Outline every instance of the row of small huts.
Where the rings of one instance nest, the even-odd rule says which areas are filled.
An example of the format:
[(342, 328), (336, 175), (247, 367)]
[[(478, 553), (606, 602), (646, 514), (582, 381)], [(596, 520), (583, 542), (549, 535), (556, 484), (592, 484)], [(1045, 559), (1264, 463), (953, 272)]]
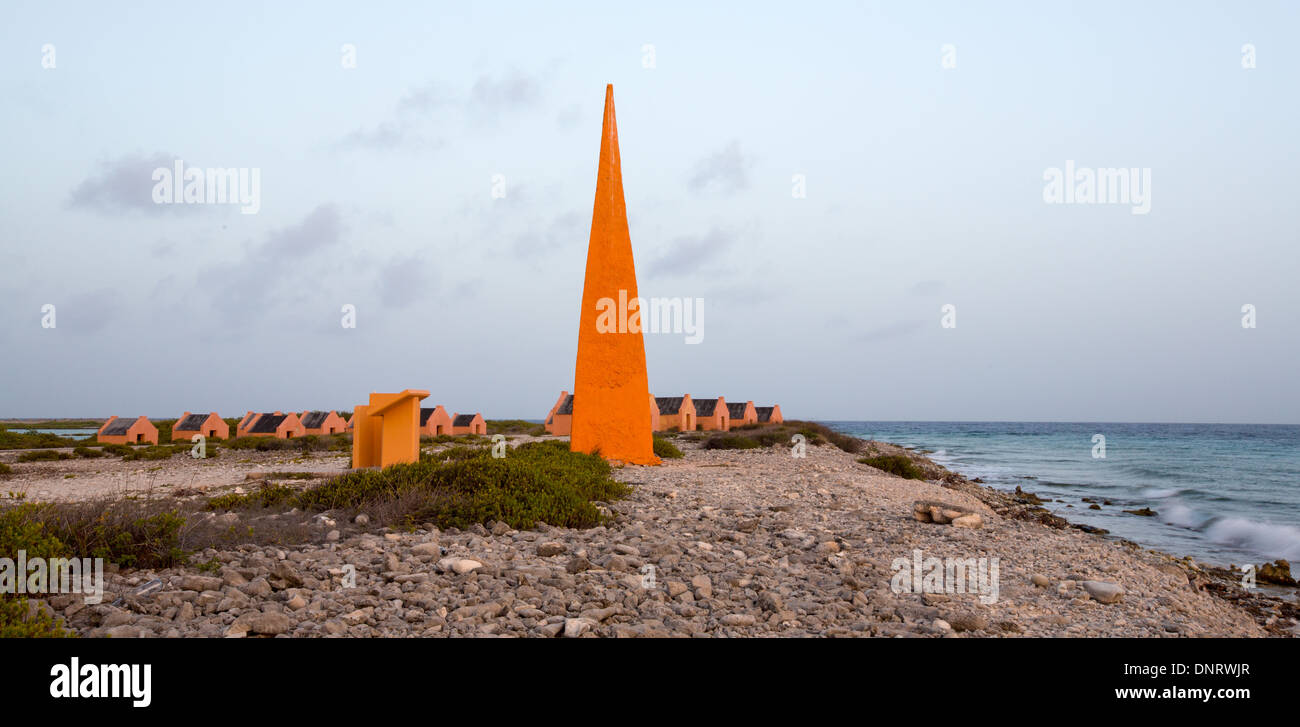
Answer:
[[(275, 412), (263, 413), (249, 411), (236, 425), (236, 437), (274, 437), (284, 439), (314, 435), (330, 435), (348, 432), (352, 426), (350, 421), (334, 411)], [(432, 408), (421, 408), (420, 432), (431, 436), (471, 434), (486, 435), (486, 424), (481, 414), (450, 414), (440, 405)], [(100, 427), (96, 438), (99, 443), (129, 444), (159, 443), (158, 428), (144, 415), (134, 419), (125, 419), (113, 416)], [(187, 441), (197, 434), (209, 439), (221, 440), (230, 438), (230, 425), (216, 413), (194, 414), (186, 411), (172, 427), (172, 441)]]
[[(694, 399), (687, 394), (680, 397), (656, 397), (649, 394), (649, 406), (653, 431), (666, 431), (672, 429), (683, 431), (728, 431), (732, 428), (752, 424), (772, 423), (777, 424), (784, 422), (779, 405), (756, 407), (752, 401), (726, 403), (724, 397)], [(545, 422), (546, 431), (552, 435), (562, 436), (571, 434), (574, 395), (564, 391), (548, 413)]]

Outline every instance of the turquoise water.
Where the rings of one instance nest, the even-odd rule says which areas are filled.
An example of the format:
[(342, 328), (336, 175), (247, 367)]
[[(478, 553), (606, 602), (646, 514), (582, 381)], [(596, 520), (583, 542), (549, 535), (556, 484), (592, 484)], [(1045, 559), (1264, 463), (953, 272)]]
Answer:
[[(1164, 551), (1222, 565), (1284, 558), (1300, 562), (1300, 425), (1143, 424), (999, 422), (840, 422), (825, 423), (847, 434), (929, 450), (932, 459), (951, 469), (1000, 489), (1013, 490), (1016, 486), (1054, 500), (1045, 506), (1071, 521), (1105, 528), (1115, 535)], [(1093, 457), (1096, 434), (1105, 436), (1105, 458)], [(1159, 513), (1151, 518), (1127, 514), (1122, 510), (1147, 507)], [(1111, 500), (1099, 510), (1090, 510), (1083, 497)]]
[(98, 428), (68, 429), (26, 428), (19, 426), (9, 425), (7, 428), (11, 431), (17, 433), (37, 432), (38, 433), (49, 433), (64, 437), (76, 439), (83, 438), (97, 434)]

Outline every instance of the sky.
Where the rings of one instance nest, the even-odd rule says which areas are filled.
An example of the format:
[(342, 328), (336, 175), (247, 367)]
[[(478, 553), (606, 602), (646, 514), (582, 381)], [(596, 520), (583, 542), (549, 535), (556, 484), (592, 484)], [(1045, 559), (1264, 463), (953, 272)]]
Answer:
[[(0, 32), (0, 344), (0, 417), (177, 416), (183, 411), (350, 409), (373, 391), (431, 390), (427, 404), (497, 418), (543, 418), (561, 390), (571, 390), (606, 83), (613, 83), (629, 223), (641, 296), (704, 300), (702, 339), (692, 345), (681, 332), (645, 336), (651, 392), (780, 404), (788, 419), (1300, 422), (1300, 290), (1300, 143), (1295, 132), (1300, 83), (1300, 5), (1284, 2), (483, 3), (227, 2), (216, 8), (157, 2), (6, 2)], [(260, 179), (256, 213), (232, 204), (155, 204), (153, 173), (179, 161), (188, 169), (245, 169)], [(1048, 203), (1047, 178), (1065, 167), (1134, 170), (1149, 173), (1149, 205)]]

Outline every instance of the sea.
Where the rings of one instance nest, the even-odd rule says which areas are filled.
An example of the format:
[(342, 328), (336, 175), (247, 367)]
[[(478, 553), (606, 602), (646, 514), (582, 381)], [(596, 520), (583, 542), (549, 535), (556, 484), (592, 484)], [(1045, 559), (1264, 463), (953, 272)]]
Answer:
[[(998, 489), (1012, 491), (1018, 486), (1048, 501), (1044, 506), (1072, 522), (1092, 525), (1151, 548), (1221, 566), (1286, 559), (1300, 562), (1300, 425), (1084, 423), (1002, 422), (897, 422), (843, 421), (824, 423), (845, 434), (889, 442), (925, 451), (936, 463)], [(1156, 513), (1150, 516), (1125, 513), (1146, 508)], [(1083, 498), (1096, 500), (1101, 509), (1093, 509)]]

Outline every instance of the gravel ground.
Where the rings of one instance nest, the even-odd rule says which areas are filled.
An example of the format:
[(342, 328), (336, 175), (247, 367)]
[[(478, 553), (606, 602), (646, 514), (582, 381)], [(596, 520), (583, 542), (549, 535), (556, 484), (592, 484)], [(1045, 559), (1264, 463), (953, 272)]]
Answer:
[[(390, 532), (331, 513), (310, 518), (311, 543), (291, 547), (239, 546), (197, 554), (191, 561), (212, 566), (113, 573), (104, 603), (87, 605), (80, 596), (54, 596), (49, 604), (84, 635), (237, 637), (406, 636), (909, 636), (913, 637), (1024, 636), (1252, 637), (1295, 634), (1295, 612), (1253, 597), (1249, 609), (1192, 563), (1112, 539), (1007, 515), (1006, 497), (949, 475), (946, 482), (905, 480), (857, 463), (854, 456), (828, 446), (807, 448), (807, 458), (793, 458), (787, 448), (714, 452), (686, 444), (686, 457), (657, 467), (623, 466), (615, 476), (635, 486), (629, 499), (606, 504), (615, 516), (609, 525), (581, 531), (550, 527), (518, 532), (500, 524), (463, 531)], [(157, 486), (231, 485), (257, 470), (341, 471), (347, 459), (334, 456), (292, 457), (269, 453), (244, 464), (223, 451), (221, 461), (150, 463), (57, 462), (48, 466), (114, 470), (65, 482), (37, 479), (30, 485), (58, 496), (121, 487), (153, 475)], [(910, 564), (930, 558), (984, 561), (986, 580), (962, 581), (976, 592), (961, 592), (949, 574), (922, 566), (932, 579), (910, 578)], [(977, 517), (958, 525), (919, 521), (913, 513), (916, 500), (937, 501)], [(219, 512), (217, 523), (232, 525), (255, 515)]]

